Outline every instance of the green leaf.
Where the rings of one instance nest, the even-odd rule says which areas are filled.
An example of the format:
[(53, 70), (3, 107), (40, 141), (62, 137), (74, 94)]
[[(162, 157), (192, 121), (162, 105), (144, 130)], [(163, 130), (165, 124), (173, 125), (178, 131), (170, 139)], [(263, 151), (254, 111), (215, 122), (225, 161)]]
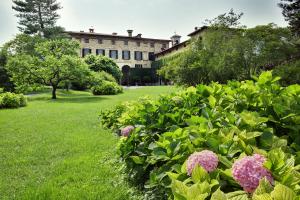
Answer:
[(187, 192), (187, 199), (190, 200), (201, 199), (201, 200), (203, 199), (204, 200), (208, 195), (210, 191), (210, 188), (209, 191), (206, 187), (208, 186), (209, 188), (209, 184), (206, 182), (208, 184), (204, 185), (200, 184), (199, 183), (195, 184), (190, 187), (189, 188)]
[(291, 189), (283, 185), (278, 183), (275, 187), (273, 193), (272, 191), (271, 195), (274, 200), (294, 200), (295, 197), (296, 199), (296, 193)]
[(265, 194), (255, 195), (253, 195), (252, 199), (255, 200), (273, 200), (273, 199), (270, 194), (266, 193)]
[(201, 182), (206, 181), (204, 180), (209, 180), (209, 176), (205, 169), (199, 165), (197, 164), (194, 168), (192, 172), (192, 179), (194, 183)]
[(183, 164), (181, 168), (181, 173), (186, 174), (187, 174), (187, 159)]
[(249, 198), (248, 199), (248, 194), (246, 192), (242, 191), (237, 191), (235, 192), (227, 193), (226, 196), (228, 200), (248, 200)]
[(144, 158), (137, 156), (131, 156), (130, 158), (135, 162), (133, 163), (139, 164), (143, 164), (144, 162)]
[(216, 98), (211, 95), (208, 97), (209, 105), (213, 108), (214, 108), (217, 101)]
[(212, 194), (211, 199), (212, 200), (227, 200), (227, 198), (225, 194), (220, 190), (220, 187), (217, 191)]
[(184, 196), (185, 198), (187, 195), (188, 187), (182, 182), (177, 180), (173, 180), (172, 183), (171, 187), (174, 195), (175, 197), (176, 195), (178, 200), (181, 199), (179, 200), (183, 199), (185, 200)]
[(258, 113), (256, 112), (251, 112), (245, 111), (240, 114), (240, 115), (244, 123), (248, 124), (249, 126), (254, 127), (260, 124), (268, 121), (269, 119), (264, 117), (260, 117)]
[(256, 189), (254, 193), (254, 195), (261, 195), (265, 193), (271, 193), (273, 189), (273, 188), (269, 181), (265, 178), (263, 178), (262, 180), (261, 178), (259, 185)]

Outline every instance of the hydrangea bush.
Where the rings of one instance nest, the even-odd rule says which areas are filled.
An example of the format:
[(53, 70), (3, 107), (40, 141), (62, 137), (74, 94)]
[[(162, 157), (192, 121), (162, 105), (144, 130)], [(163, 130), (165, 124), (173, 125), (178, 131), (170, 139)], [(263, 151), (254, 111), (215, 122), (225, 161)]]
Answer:
[[(265, 72), (253, 80), (240, 82), (232, 81), (225, 85), (214, 83), (187, 88), (174, 94), (161, 96), (158, 100), (142, 99), (136, 102), (119, 105), (116, 109), (102, 112), (103, 125), (118, 133), (129, 124), (135, 127), (134, 133), (125, 138), (123, 137), (118, 145), (119, 155), (124, 162), (129, 181), (145, 192), (146, 199), (178, 199), (182, 200), (203, 199), (250, 199), (259, 200), (266, 196), (270, 199), (288, 200), (300, 195), (300, 175), (299, 171), (300, 157), (300, 85), (293, 85), (286, 87), (281, 87), (278, 83), (279, 78), (273, 77), (271, 72)], [(280, 193), (285, 195), (279, 198)]]

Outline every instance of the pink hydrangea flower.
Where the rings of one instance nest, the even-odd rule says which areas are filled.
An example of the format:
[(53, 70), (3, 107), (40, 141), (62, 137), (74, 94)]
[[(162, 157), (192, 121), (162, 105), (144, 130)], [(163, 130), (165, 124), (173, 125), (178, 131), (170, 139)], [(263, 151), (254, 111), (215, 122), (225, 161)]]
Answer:
[(121, 135), (125, 137), (128, 137), (130, 133), (134, 130), (134, 127), (132, 126), (128, 126), (122, 129), (121, 130)]
[(272, 185), (274, 181), (270, 171), (266, 169), (263, 165), (266, 160), (267, 159), (263, 156), (258, 154), (254, 154), (253, 156), (247, 156), (241, 159), (236, 161), (233, 165), (232, 170), (233, 177), (243, 188), (246, 192), (250, 193), (254, 192), (257, 187), (258, 187), (259, 183), (262, 178), (266, 177), (268, 181), (269, 181)]
[(200, 152), (196, 152), (190, 155), (187, 161), (187, 167), (188, 175), (191, 175), (193, 170), (196, 166), (197, 164), (204, 168), (207, 172), (211, 172), (215, 170), (217, 168), (218, 162), (218, 156), (213, 152), (208, 150), (204, 150)]

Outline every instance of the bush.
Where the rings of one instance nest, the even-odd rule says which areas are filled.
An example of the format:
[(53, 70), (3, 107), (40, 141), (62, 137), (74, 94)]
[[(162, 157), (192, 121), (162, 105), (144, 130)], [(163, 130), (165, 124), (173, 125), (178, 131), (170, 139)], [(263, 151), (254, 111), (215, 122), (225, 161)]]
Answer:
[[(137, 102), (124, 104), (112, 110), (102, 112), (102, 124), (118, 133), (127, 126), (135, 126), (135, 130), (126, 137), (121, 137), (118, 147), (119, 154), (124, 162), (129, 181), (143, 190), (154, 199), (180, 199), (184, 200), (203, 199), (259, 199), (263, 196), (267, 196), (271, 199), (277, 199), (288, 200), (300, 195), (300, 172), (299, 168), (300, 160), (300, 85), (293, 85), (286, 87), (281, 87), (278, 82), (278, 77), (272, 77), (272, 72), (266, 72), (261, 74), (259, 78), (242, 82), (232, 81), (224, 85), (213, 83), (209, 85), (200, 85), (169, 95), (161, 96), (158, 100), (142, 99)], [(210, 165), (211, 161), (195, 152), (202, 152), (207, 149), (217, 155), (218, 161), (217, 169), (209, 172), (205, 168)], [(276, 195), (288, 193), (291, 197), (280, 198)], [(249, 195), (250, 188), (242, 188), (246, 185), (250, 185), (253, 192)], [(250, 171), (246, 167), (251, 165), (257, 167)], [(262, 179), (263, 174), (267, 174), (269, 179)], [(239, 173), (249, 173), (249, 177)], [(188, 159), (192, 155), (197, 157)], [(256, 159), (250, 159), (252, 155)], [(244, 165), (248, 161), (252, 163)], [(234, 174), (232, 171), (235, 165)], [(263, 172), (257, 175), (258, 171)]]
[(294, 84), (300, 84), (300, 60), (298, 60), (298, 61), (278, 66), (273, 70), (273, 74), (276, 76), (280, 76), (281, 78), (280, 83), (285, 86), (286, 86)]
[(99, 55), (100, 56), (96, 56), (91, 54), (84, 58), (84, 60), (91, 70), (95, 72), (105, 72), (112, 75), (115, 79), (115, 80), (119, 81), (121, 79), (122, 75), (122, 73), (117, 64), (111, 59), (107, 57)]
[(0, 107), (3, 108), (14, 108), (23, 107), (27, 105), (27, 101), (26, 97), (22, 94), (16, 94), (8, 92), (0, 95)]
[(116, 83), (115, 82), (103, 81), (102, 82), (100, 85), (93, 86), (91, 89), (93, 94), (96, 95), (113, 95), (118, 94), (123, 92), (123, 88)]

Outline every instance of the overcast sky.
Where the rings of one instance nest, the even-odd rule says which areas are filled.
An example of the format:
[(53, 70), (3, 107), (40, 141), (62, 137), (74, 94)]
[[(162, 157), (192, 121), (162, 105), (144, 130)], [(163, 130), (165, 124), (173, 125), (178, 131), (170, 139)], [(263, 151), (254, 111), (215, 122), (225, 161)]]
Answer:
[[(176, 33), (183, 36), (183, 40), (187, 38), (187, 34), (193, 31), (195, 26), (202, 26), (205, 19), (211, 19), (223, 13), (227, 12), (232, 8), (237, 12), (243, 12), (244, 15), (241, 21), (245, 26), (252, 27), (258, 25), (267, 24), (273, 22), (281, 26), (287, 25), (277, 4), (280, 0), (59, 0), (64, 8), (59, 11), (61, 17), (57, 23), (67, 29), (65, 30), (76, 31), (83, 30), (87, 31), (89, 27), (93, 26), (96, 32), (105, 33), (109, 33), (116, 32), (121, 35), (126, 35), (126, 29), (133, 29), (135, 34), (142, 33), (144, 37), (152, 37), (156, 38), (169, 39), (172, 34)], [(18, 33), (17, 24), (17, 18), (14, 16), (15, 12), (11, 9), (12, 5), (12, 0), (0, 0), (0, 45), (9, 40)]]

